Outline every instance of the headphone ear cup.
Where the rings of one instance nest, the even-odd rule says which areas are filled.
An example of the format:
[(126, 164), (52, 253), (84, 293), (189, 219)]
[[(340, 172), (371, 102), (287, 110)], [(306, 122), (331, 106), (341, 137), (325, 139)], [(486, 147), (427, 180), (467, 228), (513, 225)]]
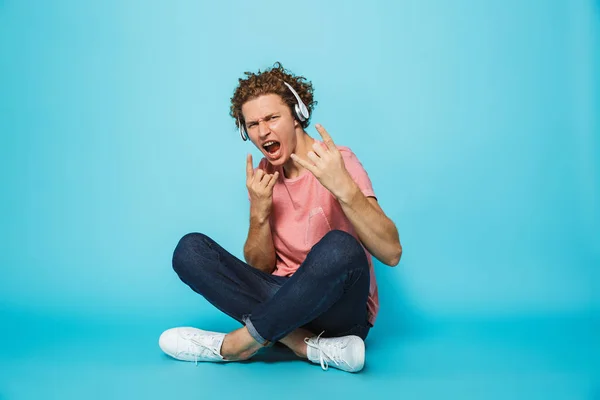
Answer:
[(295, 104), (295, 112), (298, 119), (298, 120), (302, 122), (306, 120), (306, 119), (303, 112), (301, 111), (301, 107), (297, 104)]
[(283, 83), (287, 86), (296, 99), (296, 103), (294, 108), (298, 120), (302, 122), (308, 119), (309, 117), (309, 112), (306, 106), (298, 94), (291, 85), (284, 81)]
[(243, 141), (247, 141), (248, 140), (248, 136), (244, 129), (240, 127), (239, 132), (240, 130), (240, 135), (243, 140)]
[(239, 130), (240, 135), (243, 140), (243, 141), (247, 141), (249, 138), (244, 125), (243, 126), (239, 118), (238, 120), (238, 124)]
[(301, 113), (304, 119), (305, 120), (309, 118), (309, 112), (307, 108), (303, 102), (300, 102), (300, 103), (298, 106)]

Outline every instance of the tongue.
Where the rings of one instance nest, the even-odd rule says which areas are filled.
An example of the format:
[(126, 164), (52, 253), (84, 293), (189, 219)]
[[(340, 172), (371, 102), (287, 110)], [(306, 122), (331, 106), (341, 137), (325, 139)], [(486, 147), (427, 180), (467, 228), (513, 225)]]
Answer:
[(275, 153), (280, 147), (280, 145), (279, 143), (275, 143), (267, 147), (267, 151), (271, 154)]

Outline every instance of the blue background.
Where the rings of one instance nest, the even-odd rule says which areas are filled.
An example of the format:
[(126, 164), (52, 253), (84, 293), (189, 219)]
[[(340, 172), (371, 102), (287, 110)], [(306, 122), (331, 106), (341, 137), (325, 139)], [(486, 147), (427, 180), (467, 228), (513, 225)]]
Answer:
[[(380, 397), (455, 398), (597, 398), (600, 394), (600, 323), (600, 72), (600, 1), (313, 1), (170, 1), (41, 2), (0, 0), (0, 265), (3, 273), (0, 282), (0, 399), (48, 397), (133, 398), (176, 395), (289, 396), (377, 393)], [(367, 169), (382, 207), (398, 226), (404, 252), (398, 268), (376, 264), (382, 306), (378, 321), (368, 341), (368, 366), (360, 376), (284, 360), (272, 364), (268, 353), (252, 364), (192, 366), (167, 360), (156, 346), (161, 330), (187, 324), (217, 331), (238, 327), (179, 281), (170, 266), (173, 247), (186, 232), (205, 232), (240, 258), (248, 226), (248, 206), (245, 185), (245, 154), (250, 150), (258, 161), (259, 151), (241, 140), (228, 113), (230, 97), (244, 71), (268, 68), (276, 61), (313, 82), (318, 103), (308, 132), (315, 135), (314, 122), (323, 124), (337, 143), (351, 147)]]

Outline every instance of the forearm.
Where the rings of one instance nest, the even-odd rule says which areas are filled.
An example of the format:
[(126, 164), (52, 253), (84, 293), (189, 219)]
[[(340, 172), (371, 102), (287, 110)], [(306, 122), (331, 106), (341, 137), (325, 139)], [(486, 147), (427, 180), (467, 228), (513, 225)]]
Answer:
[(361, 241), (370, 253), (386, 265), (393, 266), (397, 265), (400, 260), (402, 249), (399, 239), (399, 233), (394, 223), (385, 214), (370, 203), (366, 196), (362, 193), (357, 185), (354, 182), (349, 188), (338, 200), (345, 214), (351, 222)]
[(273, 243), (269, 220), (268, 216), (259, 216), (255, 215), (251, 212), (249, 232), (244, 248), (244, 255), (246, 262), (255, 268), (267, 273), (272, 273), (275, 266), (276, 260), (275, 251)]

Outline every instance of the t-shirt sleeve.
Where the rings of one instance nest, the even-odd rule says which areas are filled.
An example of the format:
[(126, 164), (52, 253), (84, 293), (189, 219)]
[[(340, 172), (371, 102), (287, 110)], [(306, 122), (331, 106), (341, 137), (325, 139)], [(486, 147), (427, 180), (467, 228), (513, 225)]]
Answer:
[(356, 183), (363, 194), (367, 197), (376, 197), (372, 185), (372, 183), (366, 171), (356, 156), (353, 152), (348, 150), (349, 151), (342, 151), (342, 155), (345, 163), (346, 168), (352, 178)]

